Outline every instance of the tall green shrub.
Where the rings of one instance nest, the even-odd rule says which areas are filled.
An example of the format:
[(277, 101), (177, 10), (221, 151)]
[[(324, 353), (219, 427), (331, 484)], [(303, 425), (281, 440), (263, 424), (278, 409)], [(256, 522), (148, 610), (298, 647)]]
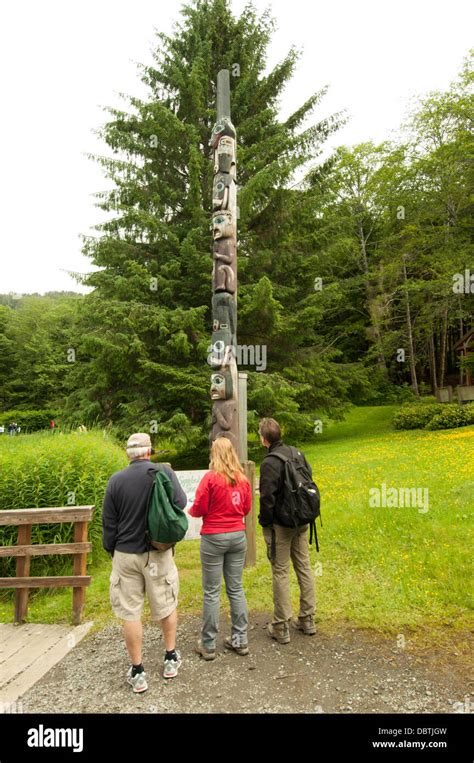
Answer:
[[(0, 437), (0, 510), (64, 506), (95, 505), (92, 522), (89, 527), (89, 537), (93, 544), (93, 560), (101, 550), (101, 509), (106, 483), (111, 474), (127, 465), (126, 453), (103, 432), (97, 430), (83, 433), (77, 432), (65, 434), (58, 432), (47, 432), (17, 437)], [(73, 523), (32, 526), (32, 543), (73, 542)], [(31, 575), (57, 574), (71, 569), (72, 556), (31, 557)], [(0, 526), (0, 545), (13, 545), (17, 538), (17, 527)], [(0, 576), (14, 575), (15, 563), (13, 559), (1, 558), (0, 563)]]

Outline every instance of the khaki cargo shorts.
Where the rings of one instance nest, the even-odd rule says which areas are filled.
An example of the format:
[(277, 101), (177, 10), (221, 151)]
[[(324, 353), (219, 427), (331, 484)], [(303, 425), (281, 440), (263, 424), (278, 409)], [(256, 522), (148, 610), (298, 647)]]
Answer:
[(152, 621), (158, 621), (170, 615), (177, 608), (179, 588), (179, 578), (172, 551), (171, 549), (164, 552), (152, 551), (139, 554), (124, 553), (116, 550), (113, 555), (112, 570), (110, 577), (110, 599), (113, 611), (118, 618), (128, 621), (136, 621), (141, 619), (145, 596), (145, 591), (149, 602)]

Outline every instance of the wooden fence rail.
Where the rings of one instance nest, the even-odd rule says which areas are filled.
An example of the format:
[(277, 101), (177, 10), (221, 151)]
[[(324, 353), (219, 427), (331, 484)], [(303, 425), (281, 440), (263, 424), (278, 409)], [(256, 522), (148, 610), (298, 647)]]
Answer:
[[(0, 547), (0, 557), (11, 556), (16, 557), (16, 577), (0, 578), (0, 588), (15, 588), (15, 604), (14, 623), (24, 623), (27, 615), (29, 589), (40, 587), (73, 587), (73, 624), (77, 625), (81, 623), (85, 599), (85, 588), (90, 585), (91, 577), (87, 575), (87, 555), (92, 549), (92, 544), (87, 542), (88, 532), (88, 525), (91, 520), (94, 506), (10, 510), (0, 511), (0, 526), (18, 526), (17, 545)], [(51, 554), (73, 554), (73, 575), (68, 576), (40, 577), (30, 577), (30, 557)], [(31, 544), (31, 534), (32, 524), (74, 523), (74, 543)]]

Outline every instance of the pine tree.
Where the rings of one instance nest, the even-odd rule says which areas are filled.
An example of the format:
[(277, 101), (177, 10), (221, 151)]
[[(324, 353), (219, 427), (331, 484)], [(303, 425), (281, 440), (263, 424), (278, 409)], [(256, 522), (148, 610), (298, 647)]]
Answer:
[[(279, 409), (305, 410), (305, 401), (291, 402), (307, 392), (308, 382), (284, 382), (276, 373), (307, 345), (312, 345), (318, 320), (322, 317), (314, 289), (310, 258), (298, 238), (299, 218), (304, 212), (289, 188), (296, 172), (317, 155), (322, 143), (339, 124), (338, 115), (305, 126), (326, 91), (316, 92), (292, 115), (282, 123), (278, 118), (279, 100), (294, 71), (298, 56), (293, 48), (270, 73), (265, 73), (266, 53), (275, 25), (268, 12), (259, 17), (250, 4), (238, 18), (232, 15), (229, 0), (196, 0), (182, 9), (182, 19), (170, 37), (160, 32), (152, 66), (141, 66), (141, 76), (148, 89), (148, 99), (127, 98), (128, 111), (109, 110), (110, 118), (100, 133), (116, 157), (96, 157), (115, 189), (98, 194), (98, 205), (113, 216), (98, 227), (99, 237), (85, 240), (84, 250), (98, 270), (83, 280), (95, 290), (85, 298), (77, 340), (77, 362), (71, 373), (70, 413), (141, 429), (156, 421), (155, 432), (169, 434), (173, 420), (176, 432), (186, 430), (193, 443), (203, 443), (209, 427), (209, 368), (206, 363), (210, 339), (211, 239), (210, 229), (212, 176), (209, 141), (215, 113), (217, 71), (227, 67), (231, 72), (232, 119), (238, 135), (239, 237), (239, 344), (257, 342), (268, 345), (268, 368), (264, 379), (250, 373), (249, 409), (272, 411), (271, 405), (257, 407), (257, 396), (272, 400), (272, 386), (280, 386)], [(330, 379), (319, 403), (338, 407)], [(308, 384), (318, 384), (314, 370)]]

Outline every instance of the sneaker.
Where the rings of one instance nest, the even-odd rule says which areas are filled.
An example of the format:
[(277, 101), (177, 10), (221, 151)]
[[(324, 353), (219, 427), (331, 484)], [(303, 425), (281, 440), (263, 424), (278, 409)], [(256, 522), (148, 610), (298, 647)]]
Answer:
[(178, 673), (178, 669), (181, 665), (181, 656), (179, 651), (175, 649), (176, 653), (177, 659), (166, 659), (165, 657), (164, 664), (163, 677), (167, 679), (176, 677)]
[(195, 652), (201, 656), (204, 660), (209, 661), (216, 659), (216, 653), (215, 649), (208, 649), (202, 645), (200, 640), (195, 647)]
[(127, 682), (132, 686), (134, 693), (142, 693), (148, 689), (145, 672), (138, 673), (134, 676), (132, 676), (132, 670), (134, 669), (130, 666), (127, 676)]
[(300, 617), (296, 620), (293, 621), (294, 627), (302, 632), (306, 635), (315, 635), (317, 631), (312, 615), (307, 617), (301, 618)]
[(231, 637), (226, 637), (224, 643), (224, 647), (230, 650), (235, 651), (238, 655), (245, 656), (249, 654), (248, 644), (234, 645)]
[(271, 637), (276, 640), (281, 644), (286, 644), (290, 642), (290, 635), (288, 623), (284, 623), (278, 624), (278, 626), (271, 624), (268, 625), (268, 631)]

